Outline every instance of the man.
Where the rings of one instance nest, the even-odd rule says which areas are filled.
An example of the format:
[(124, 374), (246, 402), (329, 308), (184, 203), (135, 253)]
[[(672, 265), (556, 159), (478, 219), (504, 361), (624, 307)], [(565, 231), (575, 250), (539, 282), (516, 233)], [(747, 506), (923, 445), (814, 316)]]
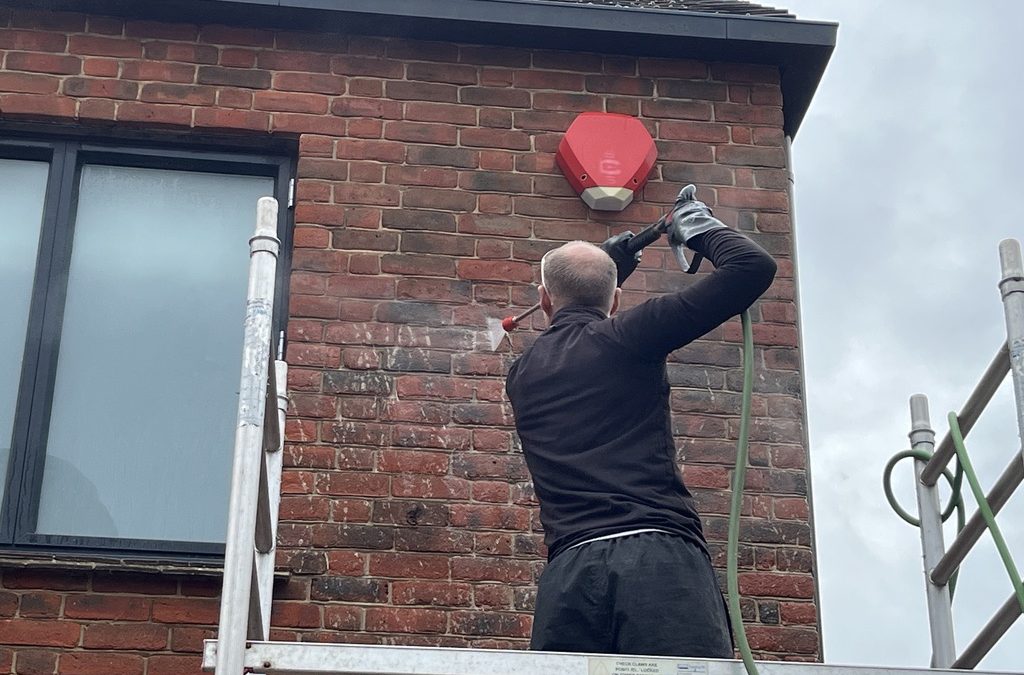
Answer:
[(689, 185), (680, 194), (669, 223), (670, 242), (685, 245), (713, 262), (716, 270), (678, 292), (656, 297), (617, 315), (621, 284), (640, 260), (624, 248), (631, 234), (611, 238), (601, 247), (574, 241), (549, 252), (541, 262), (540, 300), (550, 325), (510, 368), (506, 387), (540, 507), (550, 561), (539, 582), (531, 647), (536, 650), (732, 658), (733, 650), (726, 608), (713, 571), (699, 518), (676, 465), (665, 360), (669, 353), (693, 341), (751, 305), (771, 284), (777, 266), (758, 245), (716, 220)]

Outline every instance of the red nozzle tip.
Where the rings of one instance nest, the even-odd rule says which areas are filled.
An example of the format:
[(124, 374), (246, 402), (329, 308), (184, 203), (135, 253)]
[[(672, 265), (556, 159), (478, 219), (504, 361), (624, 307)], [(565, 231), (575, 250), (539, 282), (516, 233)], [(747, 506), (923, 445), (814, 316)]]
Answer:
[(518, 327), (518, 324), (513, 316), (509, 316), (502, 319), (501, 324), (502, 328), (507, 332), (511, 331)]

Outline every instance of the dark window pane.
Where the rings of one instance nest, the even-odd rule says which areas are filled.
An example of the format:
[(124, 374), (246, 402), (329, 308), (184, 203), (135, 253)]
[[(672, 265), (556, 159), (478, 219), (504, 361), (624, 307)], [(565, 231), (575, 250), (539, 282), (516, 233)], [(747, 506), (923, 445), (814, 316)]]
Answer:
[(242, 344), (242, 331), (248, 267), (247, 241), (253, 230), (257, 197), (274, 194), (272, 178), (89, 165), (82, 169), (70, 272), (37, 527), (39, 533), (206, 542), (223, 541)]
[(26, 331), (49, 165), (45, 162), (0, 159), (0, 281), (0, 366), (0, 499), (2, 501), (10, 452), (13, 422), (25, 344)]

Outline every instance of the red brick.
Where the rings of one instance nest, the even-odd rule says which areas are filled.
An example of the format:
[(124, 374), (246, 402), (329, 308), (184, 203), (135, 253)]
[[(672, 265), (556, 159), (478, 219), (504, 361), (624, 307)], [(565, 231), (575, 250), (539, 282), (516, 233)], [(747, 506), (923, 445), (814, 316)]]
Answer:
[(100, 77), (117, 77), (119, 72), (119, 61), (113, 59), (95, 58), (87, 58), (83, 60), (82, 73), (87, 76)]
[(91, 595), (74, 595), (67, 598), (64, 612), (67, 617), (74, 618), (141, 621), (148, 619), (150, 615), (151, 600), (147, 598), (125, 596), (89, 594)]
[(470, 106), (463, 106), (444, 103), (432, 103), (411, 101), (405, 104), (403, 119), (426, 122), (441, 122), (454, 125), (475, 125), (477, 118), (477, 108)]
[(510, 497), (510, 487), (507, 483), (496, 481), (474, 481), (472, 485), (472, 500), (477, 501), (499, 503), (507, 503)]
[(3, 570), (3, 586), (12, 589), (76, 590), (87, 590), (90, 576), (82, 572), (60, 571), (26, 568), (13, 568)]
[(449, 125), (412, 122), (393, 121), (386, 124), (384, 128), (384, 137), (389, 140), (440, 145), (455, 145), (458, 138), (458, 128)]
[(424, 605), (434, 607), (462, 607), (469, 606), (471, 602), (471, 585), (467, 583), (450, 583), (415, 581), (394, 581), (392, 585), (392, 598), (394, 603), (398, 605)]
[(739, 578), (740, 593), (744, 595), (791, 598), (813, 598), (815, 589), (814, 578), (808, 575), (769, 573), (740, 573)]
[(518, 507), (474, 504), (453, 504), (451, 508), (451, 525), (458, 527), (465, 527), (469, 529), (495, 529), (525, 531), (530, 530), (531, 514), (529, 509)]
[(196, 66), (191, 64), (181, 63), (150, 61), (128, 61), (123, 64), (121, 76), (126, 79), (169, 82), (178, 83), (190, 83), (195, 80)]
[(735, 122), (751, 124), (769, 125), (779, 127), (783, 124), (784, 118), (781, 107), (757, 106), (722, 102), (714, 104), (715, 114), (715, 119), (724, 122)]
[(274, 602), (272, 608), (271, 623), (276, 626), (281, 626), (303, 628), (318, 628), (322, 626), (320, 607), (304, 602)]
[(266, 131), (270, 124), (270, 115), (266, 113), (244, 110), (231, 110), (211, 108), (198, 108), (195, 113), (195, 127), (209, 127)]
[[(64, 80), (63, 91), (66, 95), (78, 97), (93, 97), (113, 99), (135, 99), (138, 95), (138, 83), (108, 79), (93, 79), (73, 77)], [(212, 96), (208, 102), (212, 104)]]
[(773, 510), (775, 517), (781, 519), (805, 521), (809, 518), (809, 508), (807, 502), (804, 498), (775, 498), (772, 500), (773, 506)]
[(360, 608), (347, 606), (328, 605), (324, 609), (324, 627), (336, 630), (349, 630), (347, 631), (359, 630), (362, 624), (364, 610)]
[(334, 118), (325, 115), (301, 114), (281, 112), (276, 112), (272, 117), (272, 130), (291, 133), (308, 133), (335, 136), (343, 136), (346, 132), (347, 125), (346, 120)]
[(19, 602), (19, 595), (8, 592), (0, 592), (0, 617), (13, 617), (18, 610)]
[(450, 476), (437, 477), (433, 476), (397, 475), (392, 478), (391, 494), (396, 497), (413, 497), (431, 499), (447, 499), (464, 500), (469, 498), (470, 492), (470, 486), (468, 481)]
[(365, 622), (367, 631), (395, 633), (441, 633), (445, 631), (447, 620), (447, 615), (444, 611), (429, 609), (395, 608), (367, 608)]
[(346, 576), (362, 576), (365, 574), (367, 554), (355, 552), (355, 551), (334, 550), (327, 553), (328, 561), (328, 569), (336, 574)]
[(397, 100), (432, 101), (455, 103), (459, 98), (459, 89), (455, 86), (443, 84), (388, 80), (385, 84), (385, 91), (388, 97)]
[(369, 559), (369, 575), (402, 579), (445, 579), (449, 577), (450, 571), (450, 561), (447, 555), (434, 555), (410, 553), (372, 553)]
[(500, 584), (483, 584), (474, 586), (473, 591), (474, 604), (477, 608), (496, 609), (511, 609), (513, 600), (513, 588)]
[(8, 70), (61, 74), (78, 74), (82, 66), (82, 59), (77, 57), (57, 54), (31, 53), (25, 52), (9, 52), (6, 57), (5, 66)]
[(250, 68), (254, 66), (256, 62), (256, 52), (250, 49), (230, 48), (225, 48), (221, 50), (219, 65), (230, 67)]
[(296, 71), (326, 73), (330, 71), (331, 55), (317, 52), (300, 51), (262, 50), (257, 53), (257, 66), (263, 69), (275, 71)]
[(210, 87), (175, 84), (155, 83), (143, 84), (140, 100), (155, 103), (171, 103), (189, 105), (212, 106), (216, 97), (216, 90)]
[[(371, 502), (364, 500), (334, 498), (330, 500), (331, 512), (330, 520), (334, 522), (345, 523), (369, 523), (371, 519)], [(338, 463), (345, 468), (364, 468), (362, 467), (354, 467), (343, 462)], [(347, 457), (349, 453), (344, 453)]]
[(327, 97), (317, 94), (275, 92), (271, 91), (259, 91), (254, 94), (253, 104), (256, 109), (284, 112), (309, 113), (315, 115), (321, 115), (326, 114), (328, 107), (328, 101)]
[(464, 145), (472, 147), (495, 148), (506, 148), (512, 150), (530, 150), (532, 146), (530, 136), (522, 131), (479, 128), (464, 128), (459, 130), (459, 140)]
[(18, 30), (0, 30), (0, 48), (14, 50), (21, 50), (37, 52), (53, 52), (57, 53), (64, 52), (67, 44), (67, 38), (64, 34), (38, 31)]
[(782, 621), (787, 624), (817, 624), (818, 616), (817, 610), (814, 604), (805, 602), (801, 603), (789, 602), (781, 602), (780, 607)]
[(7, 72), (0, 72), (0, 90), (7, 92), (15, 92), (31, 94), (56, 94), (59, 85), (60, 79), (43, 75)]
[(752, 649), (791, 655), (798, 654), (816, 654), (819, 646), (819, 640), (816, 631), (803, 628), (776, 626), (755, 625), (749, 627), (747, 631), (749, 643)]
[(114, 673), (121, 675), (142, 675), (146, 667), (146, 661), (140, 656), (125, 654), (108, 653), (68, 652), (60, 655), (59, 672), (63, 675), (110, 675)]
[(420, 452), (401, 450), (382, 450), (377, 470), (390, 473), (407, 473), (443, 475), (447, 472), (449, 464), (449, 457), (448, 453), (428, 452)]
[(511, 129), (513, 120), (513, 112), (508, 110), (484, 108), (479, 110), (479, 126), (486, 127)]
[(120, 623), (99, 623), (85, 626), (82, 646), (95, 649), (136, 650), (164, 650), (167, 646), (169, 629), (165, 626), (153, 624)]
[(190, 126), (192, 119), (192, 108), (182, 106), (162, 105), (127, 101), (118, 105), (117, 114), (117, 120), (127, 122), (139, 122), (151, 124), (162, 124), (178, 126)]
[(339, 75), (356, 76), (365, 76), (377, 78), (401, 78), (404, 74), (404, 65), (400, 61), (377, 58), (369, 58), (357, 55), (337, 55), (332, 58), (331, 65), (331, 71)]
[(478, 69), (472, 66), (462, 65), (414, 62), (407, 65), (406, 76), (408, 80), (431, 82), (436, 82), (465, 85), (470, 84), (476, 84), (478, 79)]
[(345, 91), (346, 83), (344, 78), (336, 75), (287, 72), (273, 74), (273, 88), (284, 91), (309, 92), (328, 94), (341, 94)]
[(66, 621), (18, 619), (0, 621), (0, 644), (12, 646), (17, 645), (67, 647), (74, 647), (78, 643), (80, 631), (80, 624)]
[(247, 68), (232, 68), (204, 65), (199, 67), (197, 75), (197, 82), (201, 84), (223, 85), (257, 89), (266, 89), (270, 86), (272, 77), (269, 71)]
[(511, 261), (458, 260), (457, 265), (459, 277), (465, 279), (511, 281), (529, 282), (533, 280), (534, 272), (533, 266), (527, 263)]
[(181, 656), (177, 655), (152, 655), (147, 660), (147, 675), (206, 675), (202, 669), (202, 659), (200, 655)]
[(560, 92), (582, 92), (584, 88), (584, 76), (579, 73), (538, 70), (517, 70), (514, 74), (515, 87), (527, 89), (539, 89), (556, 90)]
[(348, 472), (331, 472), (321, 474), (317, 482), (317, 492), (324, 494), (347, 496), (386, 496), (389, 492), (390, 476), (374, 473)]
[(502, 87), (463, 87), (459, 93), (459, 101), (464, 104), (479, 106), (489, 106), (511, 108), (531, 108), (531, 93), (525, 90)]
[[(18, 650), (17, 655), (17, 668), (16, 672), (20, 675), (52, 675), (55, 671), (57, 663), (58, 653), (38, 650)], [(3, 667), (3, 658), (0, 656), (0, 667)], [(9, 666), (10, 660), (8, 659), (7, 665)]]
[(215, 64), (220, 56), (217, 48), (210, 45), (168, 42), (147, 42), (144, 47), (144, 57), (148, 60), (156, 60), (179, 61), (200, 64)]
[(216, 636), (216, 631), (212, 629), (208, 629), (191, 627), (172, 627), (171, 632), (170, 649), (175, 652), (180, 652), (201, 653), (203, 649), (203, 642), (207, 639), (214, 639)]
[(142, 44), (138, 40), (95, 36), (91, 35), (73, 35), (68, 38), (68, 51), (73, 54), (116, 57), (125, 58), (140, 58), (142, 54)]
[(153, 620), (160, 623), (207, 624), (211, 625), (216, 624), (219, 616), (219, 601), (214, 598), (159, 598), (153, 600)]
[(527, 475), (525, 463), (521, 455), (496, 454), (484, 453), (467, 453), (456, 455), (453, 460), (452, 473), (456, 475), (473, 479), (485, 478), (526, 479)]
[[(388, 550), (394, 546), (394, 529), (371, 525), (366, 525), (343, 523), (320, 523), (312, 526), (311, 544), (315, 547), (365, 549), (372, 550)], [(347, 587), (344, 594), (335, 595), (333, 591), (319, 598), (315, 593), (313, 599), (347, 599), (365, 601), (384, 601), (386, 594), (386, 585), (376, 580), (359, 580), (359, 584)], [(314, 580), (314, 592), (317, 588), (317, 580)], [(349, 597), (350, 590), (354, 592), (353, 596)]]
[(457, 611), (452, 613), (452, 632), (459, 634), (516, 637), (525, 637), (529, 636), (532, 623), (530, 615), (487, 611), (489, 612)]
[(62, 600), (62, 596), (52, 593), (26, 593), (21, 596), (20, 600), (19, 615), (22, 617), (34, 618), (55, 617), (59, 616)]
[(252, 92), (246, 90), (231, 88), (221, 88), (217, 90), (217, 105), (224, 108), (248, 109), (252, 107)]

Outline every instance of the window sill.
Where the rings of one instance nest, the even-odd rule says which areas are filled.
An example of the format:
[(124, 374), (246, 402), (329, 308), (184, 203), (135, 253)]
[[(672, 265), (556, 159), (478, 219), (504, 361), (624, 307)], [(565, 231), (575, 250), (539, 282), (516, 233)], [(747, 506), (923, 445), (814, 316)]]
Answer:
[[(224, 572), (223, 561), (213, 562), (151, 559), (96, 555), (70, 555), (66, 554), (42, 555), (38, 553), (20, 554), (8, 551), (0, 553), (0, 569), (23, 569), (65, 571), (87, 571), (119, 572), (192, 577), (222, 577)], [(286, 570), (275, 570), (274, 575), (275, 582), (286, 580), (292, 575)]]

